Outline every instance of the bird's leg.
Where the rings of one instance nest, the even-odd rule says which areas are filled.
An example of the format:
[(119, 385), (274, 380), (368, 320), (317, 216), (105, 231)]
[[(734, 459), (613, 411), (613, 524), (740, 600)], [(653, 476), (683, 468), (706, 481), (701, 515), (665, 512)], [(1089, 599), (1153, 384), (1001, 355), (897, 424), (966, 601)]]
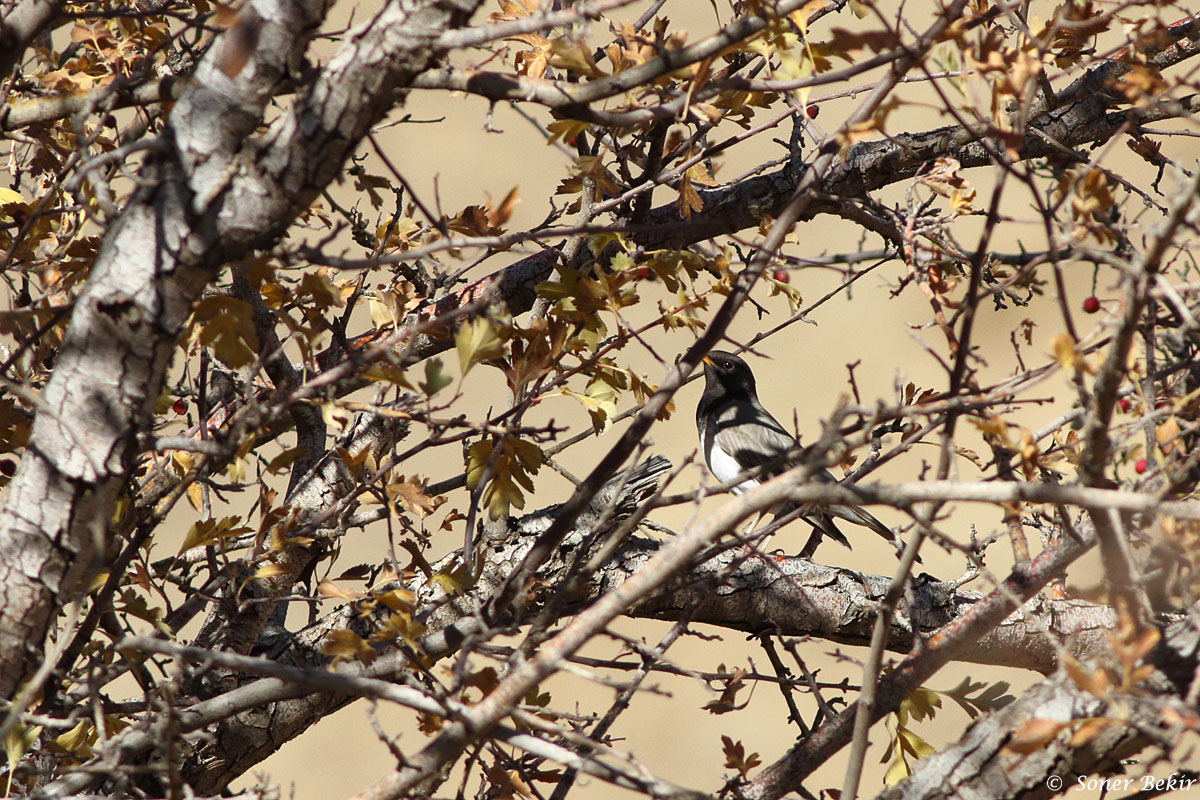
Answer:
[[(754, 535), (755, 531), (768, 512), (758, 512), (744, 530), (734, 536), (741, 542), (741, 550), (747, 555), (755, 553), (761, 553), (765, 544), (769, 542), (775, 531), (774, 521), (764, 528), (764, 532)], [(761, 539), (761, 542), (756, 542), (755, 539)]]
[(799, 558), (807, 560), (811, 560), (817, 547), (821, 542), (823, 535), (819, 528), (814, 527), (811, 532), (810, 536), (799, 554)]

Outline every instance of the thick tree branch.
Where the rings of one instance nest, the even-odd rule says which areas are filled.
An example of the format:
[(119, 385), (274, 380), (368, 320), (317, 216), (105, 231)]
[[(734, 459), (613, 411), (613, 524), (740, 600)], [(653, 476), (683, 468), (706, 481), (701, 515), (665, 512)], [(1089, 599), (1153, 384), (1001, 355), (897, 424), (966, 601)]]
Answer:
[[(144, 170), (147, 181), (109, 231), (85, 289), (77, 299), (54, 373), (43, 395), (24, 458), (12, 482), (0, 520), (0, 695), (8, 696), (41, 657), (41, 647), (56, 606), (74, 595), (99, 567), (94, 557), (104, 549), (107, 521), (127, 479), (137, 446), (137, 436), (146, 426), (191, 303), (223, 262), (222, 237), (194, 216), (211, 215), (210, 224), (222, 216), (214, 203), (230, 184), (230, 159), (256, 127), (274, 86), (301, 52), (325, 11), (324, 3), (290, 4), (261, 0), (247, 5), (232, 28), (210, 51), (173, 111), (163, 138), (170, 144), (150, 157)], [(246, 38), (254, 38), (257, 44), (247, 53)]]
[(60, 0), (22, 0), (6, 12), (0, 19), (0, 80), (4, 80), (21, 59), (29, 42), (48, 26), (64, 5)]

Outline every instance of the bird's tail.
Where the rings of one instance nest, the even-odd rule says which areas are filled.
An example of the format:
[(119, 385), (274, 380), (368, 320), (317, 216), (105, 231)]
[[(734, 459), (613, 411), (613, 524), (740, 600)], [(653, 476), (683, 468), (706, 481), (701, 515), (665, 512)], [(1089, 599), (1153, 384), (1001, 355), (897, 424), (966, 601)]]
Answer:
[[(800, 517), (813, 526), (814, 530), (847, 548), (851, 550), (851, 544), (842, 532), (838, 529), (831, 516), (823, 510), (819, 511), (789, 503), (780, 508), (772, 522), (781, 526), (795, 519)], [(805, 546), (805, 550), (815, 549), (816, 542), (811, 542)]]
[[(835, 517), (869, 528), (886, 540), (895, 550), (898, 558), (902, 555), (905, 545), (895, 532), (863, 508), (847, 506), (832, 506), (815, 509), (810, 506), (800, 506), (788, 503), (777, 512), (772, 522), (772, 527), (785, 525), (799, 516), (814, 527), (814, 535), (801, 553), (802, 557), (810, 557), (823, 535), (849, 549), (853, 546), (833, 521)], [(917, 563), (924, 563), (919, 555), (915, 559)]]
[[(905, 545), (893, 530), (864, 509), (858, 507), (842, 506), (834, 506), (829, 508), (829, 514), (868, 527), (885, 539), (895, 548), (898, 557), (903, 553)], [(915, 562), (922, 563), (919, 555)]]

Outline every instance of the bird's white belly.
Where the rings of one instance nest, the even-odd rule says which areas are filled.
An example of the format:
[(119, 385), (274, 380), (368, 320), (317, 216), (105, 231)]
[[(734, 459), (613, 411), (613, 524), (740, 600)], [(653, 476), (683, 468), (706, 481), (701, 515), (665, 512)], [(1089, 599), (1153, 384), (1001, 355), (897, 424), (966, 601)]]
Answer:
[[(735, 477), (743, 471), (737, 461), (715, 445), (711, 450), (709, 467), (714, 476), (721, 482), (725, 482)], [(731, 490), (737, 495), (751, 490), (761, 484), (757, 479), (751, 478), (740, 483)]]

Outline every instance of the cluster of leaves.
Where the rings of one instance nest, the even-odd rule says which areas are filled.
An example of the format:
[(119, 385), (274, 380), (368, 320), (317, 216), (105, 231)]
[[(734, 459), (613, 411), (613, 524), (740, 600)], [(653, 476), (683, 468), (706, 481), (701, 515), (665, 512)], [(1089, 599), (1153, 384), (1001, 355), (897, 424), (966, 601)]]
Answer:
[[(1114, 664), (1090, 668), (1069, 655), (1063, 658), (1064, 671), (1081, 691), (1105, 700), (1138, 694), (1140, 685), (1152, 676), (1156, 670), (1145, 661), (1162, 639), (1158, 630), (1140, 629), (1125, 615), (1115, 633), (1110, 634)], [(1016, 754), (1027, 754), (1043, 748), (1065, 731), (1070, 732), (1069, 745), (1073, 748), (1083, 747), (1107, 729), (1123, 724), (1120, 708), (1114, 708), (1110, 715), (1083, 720), (1060, 721), (1042, 718), (1030, 718), (1016, 731), (1005, 748)], [(1178, 722), (1178, 711), (1168, 710), (1166, 715), (1173, 725)]]
[(933, 719), (942, 704), (941, 699), (943, 695), (952, 699), (974, 720), (983, 713), (1002, 708), (1011, 703), (1015, 698), (1007, 693), (1010, 687), (1009, 682), (1001, 681), (991, 684), (973, 681), (969, 676), (951, 689), (943, 691), (920, 688), (913, 692), (901, 703), (900, 708), (886, 718), (890, 739), (881, 762), (888, 764), (884, 779), (886, 785), (894, 785), (912, 774), (912, 762), (934, 753), (935, 749), (910, 726), (910, 722), (921, 722)]

